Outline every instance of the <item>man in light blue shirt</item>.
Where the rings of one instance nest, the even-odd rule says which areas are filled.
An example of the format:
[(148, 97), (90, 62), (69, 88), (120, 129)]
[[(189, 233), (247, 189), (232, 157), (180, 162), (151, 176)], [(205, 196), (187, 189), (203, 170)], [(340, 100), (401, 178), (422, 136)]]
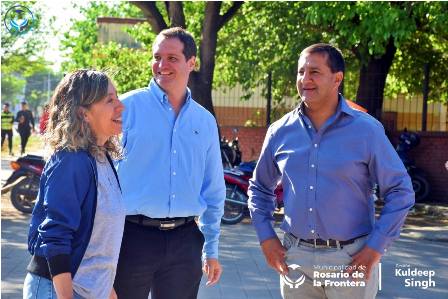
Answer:
[[(215, 284), (219, 279), (222, 271), (218, 258), (218, 241), (225, 196), (225, 188), (216, 120), (211, 114), (191, 98), (191, 93), (187, 86), (189, 76), (195, 65), (196, 46), (190, 33), (180, 28), (172, 28), (161, 31), (153, 45), (152, 79), (148, 87), (133, 91), (121, 96), (126, 109), (123, 115), (123, 134), (124, 158), (117, 167), (127, 213), (125, 228), (115, 284), (118, 298), (146, 299), (151, 291), (151, 298), (196, 298), (202, 274), (201, 265), (208, 278), (207, 285)], [(199, 216), (199, 229), (194, 220), (194, 216)]]
[[(338, 90), (344, 75), (344, 60), (339, 50), (328, 44), (314, 44), (301, 52), (298, 64), (297, 88), (302, 100), (298, 107), (270, 126), (267, 133), (259, 160), (249, 187), (249, 205), (252, 219), (268, 264), (281, 274), (281, 290), (284, 298), (374, 298), (378, 289), (377, 264), (391, 242), (398, 237), (408, 211), (414, 205), (414, 194), (411, 182), (405, 168), (386, 136), (382, 124), (366, 113), (350, 108)], [(285, 232), (283, 247), (272, 226), (275, 194), (274, 190), (278, 182), (282, 182), (284, 193), (284, 218), (281, 228)], [(316, 269), (324, 271), (331, 269), (336, 276), (340, 268), (344, 273), (362, 275), (363, 281), (344, 281), (344, 277), (334, 278), (346, 286), (326, 284), (316, 278)], [(373, 195), (374, 184), (379, 186), (380, 197), (386, 201), (379, 219), (375, 220), (375, 209)], [(299, 279), (291, 279), (288, 275), (294, 271)]]

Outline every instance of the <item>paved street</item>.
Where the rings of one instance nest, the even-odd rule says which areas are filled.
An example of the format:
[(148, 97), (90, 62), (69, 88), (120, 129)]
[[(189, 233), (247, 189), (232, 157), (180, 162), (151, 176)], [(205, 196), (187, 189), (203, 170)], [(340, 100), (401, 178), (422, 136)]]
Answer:
[[(448, 256), (447, 251), (448, 227), (436, 227), (421, 229), (417, 227), (410, 227), (405, 229), (403, 235), (390, 249), (383, 259), (382, 264), (382, 289), (378, 294), (377, 298), (385, 299), (394, 298), (417, 298), (434, 299), (448, 298)], [(224, 272), (220, 282), (217, 286), (209, 287), (201, 286), (199, 299), (242, 299), (249, 298), (253, 299), (280, 298), (277, 274), (266, 266), (253, 229), (248, 220), (241, 224), (232, 226), (223, 226), (220, 247), (220, 254)], [(2, 215), (1, 224), (1, 252), (2, 262), (1, 266), (2, 298), (21, 298), (21, 290), (26, 267), (29, 257), (26, 250), (26, 238), (29, 215), (24, 215), (13, 209), (9, 202), (9, 194), (1, 198), (1, 211)], [(404, 277), (395, 277), (395, 270), (397, 263), (399, 268), (409, 265), (412, 270), (415, 266), (422, 270), (427, 269), (435, 271), (434, 280), (437, 286), (424, 290), (417, 287), (404, 287)], [(6, 162), (2, 160), (2, 170), (7, 166)], [(7, 174), (2, 171), (2, 182)]]

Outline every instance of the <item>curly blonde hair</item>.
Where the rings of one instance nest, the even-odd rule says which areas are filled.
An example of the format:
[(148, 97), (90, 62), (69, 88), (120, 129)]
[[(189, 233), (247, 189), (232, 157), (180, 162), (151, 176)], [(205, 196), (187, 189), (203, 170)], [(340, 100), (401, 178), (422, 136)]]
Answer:
[(53, 152), (65, 149), (71, 151), (86, 150), (93, 155), (96, 159), (104, 160), (106, 151), (115, 159), (119, 159), (122, 155), (122, 150), (117, 136), (110, 137), (103, 146), (98, 146), (96, 142), (96, 138), (80, 111), (81, 107), (89, 109), (91, 105), (101, 100), (106, 97), (110, 80), (106, 74), (101, 71), (82, 69), (66, 75), (61, 81), (56, 88), (49, 107), (49, 119), (45, 137), (47, 144)]

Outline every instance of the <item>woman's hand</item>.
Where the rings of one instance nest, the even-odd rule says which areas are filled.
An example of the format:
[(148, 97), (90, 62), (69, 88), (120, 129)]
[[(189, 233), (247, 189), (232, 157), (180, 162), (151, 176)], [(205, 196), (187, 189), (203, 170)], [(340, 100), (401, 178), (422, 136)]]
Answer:
[(112, 288), (109, 298), (110, 299), (118, 299), (118, 297), (114, 289), (115, 288)]
[(68, 273), (62, 273), (57, 275), (53, 277), (53, 283), (56, 293), (58, 299), (73, 299), (73, 289), (71, 273), (67, 272)]

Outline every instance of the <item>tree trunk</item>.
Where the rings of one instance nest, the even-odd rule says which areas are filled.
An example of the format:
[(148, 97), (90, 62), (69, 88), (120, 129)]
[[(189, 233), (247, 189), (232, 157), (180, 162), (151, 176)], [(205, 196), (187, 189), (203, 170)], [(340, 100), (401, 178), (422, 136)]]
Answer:
[(367, 109), (369, 114), (375, 117), (376, 119), (381, 120), (381, 116), (384, 92), (387, 75), (392, 64), (396, 49), (392, 37), (386, 47), (386, 52), (380, 57), (371, 56), (367, 64), (362, 66), (360, 70), (359, 83), (356, 97), (357, 103)]
[[(192, 98), (214, 115), (215, 114), (212, 102), (212, 84), (208, 84), (203, 81), (208, 79), (203, 77), (199, 72), (195, 71), (190, 74), (189, 82), (188, 85), (192, 93)], [(208, 78), (212, 80), (214, 78)]]
[(222, 2), (207, 2), (205, 9), (205, 17), (203, 22), (202, 37), (199, 50), (200, 69), (190, 75), (189, 86), (192, 91), (192, 95), (194, 99), (214, 115), (215, 115), (212, 102), (212, 90), (213, 76), (215, 65), (215, 59), (217, 40), (217, 36), (219, 28), (219, 22), (215, 21), (220, 19), (219, 13)]

